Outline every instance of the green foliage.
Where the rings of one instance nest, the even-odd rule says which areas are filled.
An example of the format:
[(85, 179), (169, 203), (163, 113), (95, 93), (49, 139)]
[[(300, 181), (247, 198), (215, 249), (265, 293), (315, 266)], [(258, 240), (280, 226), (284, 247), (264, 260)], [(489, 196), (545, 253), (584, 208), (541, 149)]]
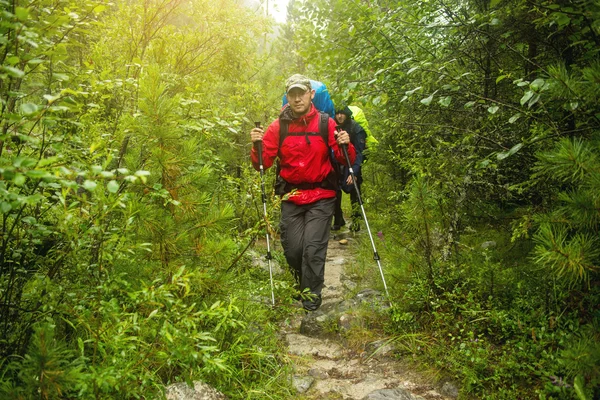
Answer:
[(569, 381), (573, 381), (573, 386), (579, 399), (593, 398), (595, 392), (589, 388), (597, 388), (600, 381), (600, 349), (598, 337), (598, 327), (593, 325), (587, 325), (582, 327), (578, 333), (573, 336), (561, 354), (560, 362), (564, 365)]
[[(135, 1), (0, 0), (0, 355), (0, 390), (4, 398), (136, 398), (159, 395), (165, 383), (203, 379), (235, 398), (290, 397), (285, 359), (280, 359), (274, 321), (290, 312), (284, 302), (275, 313), (260, 305), (270, 292), (266, 272), (252, 266), (244, 247), (275, 227), (279, 203), (269, 195), (269, 221), (262, 220), (258, 174), (249, 166), (247, 133), (256, 121), (271, 122), (281, 103), (281, 83), (288, 74), (300, 72), (326, 82), (335, 100), (361, 104), (381, 145), (365, 167), (365, 204), (395, 300), (386, 328), (406, 350), (463, 382), (463, 393), (486, 398), (594, 398), (598, 396), (598, 288), (600, 199), (598, 115), (600, 8), (591, 2), (393, 1), (374, 3), (338, 0), (294, 2), (278, 43), (267, 43), (271, 22), (231, 1)], [(367, 241), (353, 269), (367, 277), (373, 251)], [(277, 297), (287, 299), (293, 291), (290, 280), (275, 281)]]
[(28, 397), (35, 393), (41, 393), (47, 398), (58, 398), (68, 393), (75, 394), (80, 398), (144, 397), (152, 394), (157, 395), (164, 389), (158, 384), (181, 380), (190, 381), (201, 378), (242, 397), (244, 386), (277, 375), (281, 365), (271, 357), (276, 348), (264, 335), (264, 329), (248, 331), (248, 323), (252, 318), (240, 309), (236, 300), (206, 304), (194, 288), (202, 277), (181, 268), (168, 282), (158, 279), (148, 284), (136, 284), (126, 274), (109, 279), (87, 298), (77, 295), (53, 306), (69, 324), (61, 324), (69, 344), (55, 340), (57, 326), (40, 325), (33, 336), (31, 344), (22, 361), (11, 363), (2, 383), (3, 394), (13, 396), (18, 393)]
[(589, 282), (589, 274), (597, 271), (600, 264), (600, 246), (597, 235), (600, 218), (600, 199), (598, 195), (600, 188), (600, 165), (598, 161), (598, 148), (591, 143), (576, 139), (562, 139), (553, 149), (539, 154), (538, 170), (540, 174), (569, 185), (568, 191), (562, 191), (557, 194), (558, 205), (551, 213), (539, 216), (540, 227), (534, 238), (538, 244), (535, 255), (538, 262), (553, 269), (560, 275), (575, 281), (582, 280)]
[[(253, 108), (258, 85), (245, 65), (259, 46), (256, 41), (264, 31), (261, 17), (233, 3), (120, 1), (116, 2), (55, 0), (38, 2), (1, 0), (0, 55), (0, 287), (1, 340), (0, 398), (126, 398), (159, 397), (169, 382), (203, 379), (235, 398), (249, 398), (247, 392), (287, 393), (284, 363), (274, 356), (279, 350), (268, 312), (261, 307), (249, 308), (218, 280), (227, 278), (226, 269), (247, 237), (235, 233), (237, 211), (232, 205), (248, 202), (242, 171), (232, 172), (247, 153), (244, 115)], [(260, 329), (248, 330), (248, 321), (261, 321)], [(257, 218), (246, 214), (244, 224), (253, 225)]]
[(596, 269), (596, 261), (600, 253), (597, 238), (591, 235), (579, 234), (569, 236), (565, 227), (554, 228), (548, 224), (543, 224), (538, 231), (534, 239), (538, 244), (535, 253), (536, 261), (556, 271), (559, 276), (567, 276), (574, 280), (588, 279), (588, 271)]
[(399, 306), (392, 316), (399, 335), (420, 334), (436, 338), (428, 359), (440, 359), (438, 366), (464, 382), (463, 391), (481, 398), (519, 398), (556, 396), (584, 398), (594, 396), (594, 378), (579, 371), (569, 373), (559, 365), (573, 335), (581, 328), (573, 323), (597, 325), (598, 256), (598, 181), (598, 34), (599, 8), (588, 2), (563, 3), (510, 1), (506, 2), (414, 2), (396, 1), (373, 4), (356, 1), (343, 2), (333, 1), (308, 1), (296, 8), (291, 41), (302, 46), (300, 52), (313, 71), (328, 83), (335, 98), (361, 102), (381, 146), (369, 161), (380, 164), (370, 195), (391, 206), (378, 208), (388, 251), (396, 258), (391, 269)]
[(75, 395), (81, 390), (85, 388), (85, 375), (83, 371), (83, 358), (78, 356), (63, 343), (55, 338), (55, 326), (44, 323), (37, 326), (32, 336), (32, 340), (28, 350), (21, 362), (10, 365), (10, 373), (15, 375), (23, 383), (23, 387), (17, 386), (14, 381), (3, 380), (0, 389), (0, 393), (9, 398), (33, 398), (37, 396), (46, 399), (62, 398)]

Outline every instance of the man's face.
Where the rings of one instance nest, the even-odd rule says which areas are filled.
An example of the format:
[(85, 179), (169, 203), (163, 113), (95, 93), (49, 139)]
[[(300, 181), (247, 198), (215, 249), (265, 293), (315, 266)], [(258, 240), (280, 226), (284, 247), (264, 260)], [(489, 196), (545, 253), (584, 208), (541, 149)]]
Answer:
[(346, 121), (347, 117), (347, 115), (342, 113), (336, 113), (335, 116), (336, 121), (341, 125)]
[(287, 99), (290, 106), (293, 112), (296, 116), (300, 116), (306, 114), (310, 109), (312, 99), (314, 96), (314, 90), (309, 90), (305, 91), (299, 88), (292, 88), (287, 94)]

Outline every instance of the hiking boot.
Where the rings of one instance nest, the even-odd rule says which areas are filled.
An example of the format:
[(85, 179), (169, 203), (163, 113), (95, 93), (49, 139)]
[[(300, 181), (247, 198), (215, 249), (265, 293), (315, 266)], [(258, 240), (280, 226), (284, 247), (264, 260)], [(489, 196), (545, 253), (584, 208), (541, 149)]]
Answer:
[(332, 227), (331, 228), (332, 231), (338, 231), (345, 225), (345, 221), (343, 221), (340, 223), (339, 223), (336, 221), (334, 221), (334, 223)]
[(322, 302), (322, 299), (321, 294), (312, 294), (312, 299), (306, 299), (302, 301), (303, 305), (303, 308), (307, 311), (316, 311), (320, 306)]

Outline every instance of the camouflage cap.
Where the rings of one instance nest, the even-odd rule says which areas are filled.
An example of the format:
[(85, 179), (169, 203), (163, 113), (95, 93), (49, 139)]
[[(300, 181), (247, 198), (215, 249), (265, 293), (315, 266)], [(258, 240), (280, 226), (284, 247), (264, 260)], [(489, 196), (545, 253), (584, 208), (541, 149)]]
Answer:
[(306, 77), (299, 74), (295, 74), (286, 80), (286, 94), (293, 88), (299, 88), (305, 91), (311, 90), (311, 85), (310, 80)]

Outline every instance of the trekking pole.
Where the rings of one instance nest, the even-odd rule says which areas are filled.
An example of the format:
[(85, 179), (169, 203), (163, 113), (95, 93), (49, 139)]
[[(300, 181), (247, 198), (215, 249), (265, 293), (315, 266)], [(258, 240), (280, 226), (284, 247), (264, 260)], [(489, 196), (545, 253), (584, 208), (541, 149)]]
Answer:
[[(264, 177), (264, 172), (262, 150), (262, 141), (255, 141), (254, 144), (256, 148), (258, 153), (261, 184), (261, 194), (263, 206), (264, 217), (265, 221), (266, 233), (267, 253), (266, 258), (268, 261), (270, 279), (271, 291), (271, 295), (272, 305), (275, 306), (274, 290), (272, 264), (271, 262), (272, 258), (270, 246), (269, 223), (268, 225), (267, 212), (266, 199)], [(260, 122), (255, 122), (255, 127), (260, 129)]]
[[(341, 146), (341, 147), (349, 169), (350, 175), (352, 176), (354, 188), (356, 192), (357, 196), (358, 202), (360, 206), (367, 230), (372, 246), (374, 254), (374, 258), (378, 265), (381, 277), (388, 300), (390, 299), (388, 290), (382, 267), (380, 262), (380, 258), (376, 248), (367, 218), (358, 186), (356, 177), (353, 170), (349, 157), (347, 148), (347, 144), (341, 145)], [(336, 131), (339, 132), (341, 131), (341, 126), (336, 126)]]

